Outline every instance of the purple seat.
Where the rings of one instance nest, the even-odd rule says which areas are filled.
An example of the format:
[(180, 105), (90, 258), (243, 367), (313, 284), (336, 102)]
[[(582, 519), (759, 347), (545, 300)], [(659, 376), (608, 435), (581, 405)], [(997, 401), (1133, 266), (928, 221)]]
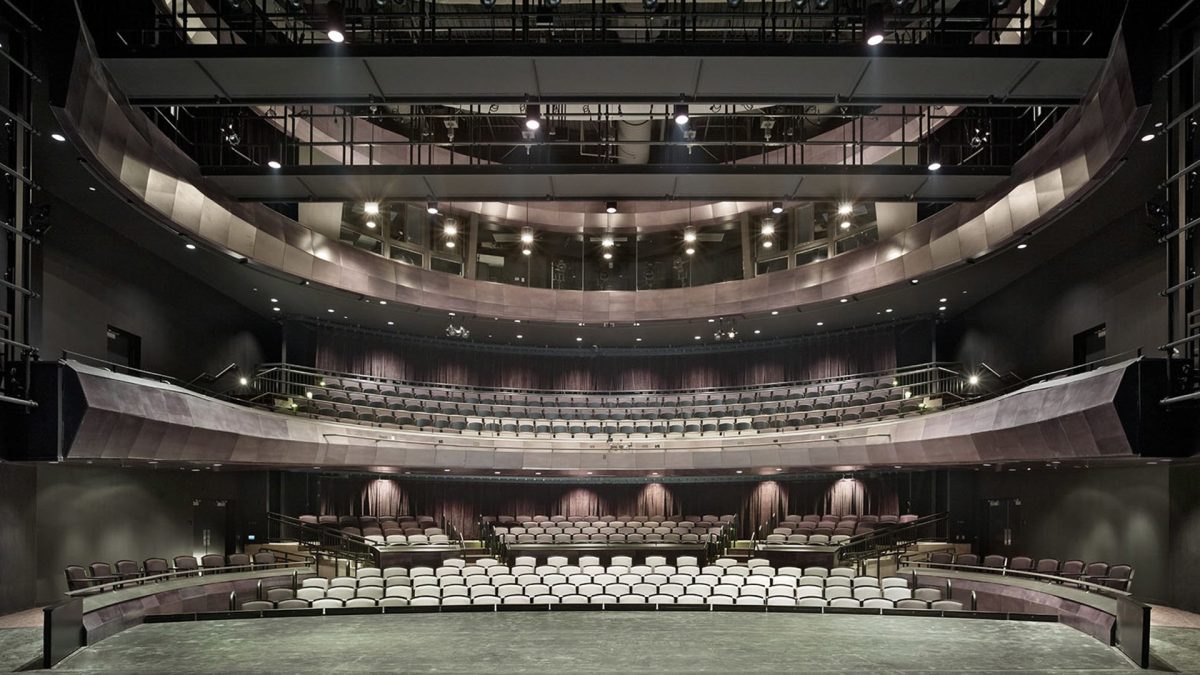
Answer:
[(1034, 566), (1034, 562), (1032, 558), (1027, 556), (1014, 556), (1009, 562), (1008, 569), (1015, 571), (1028, 572), (1033, 570)]
[(955, 561), (955, 565), (972, 566), (979, 566), (979, 558), (978, 554), (968, 553), (956, 556)]

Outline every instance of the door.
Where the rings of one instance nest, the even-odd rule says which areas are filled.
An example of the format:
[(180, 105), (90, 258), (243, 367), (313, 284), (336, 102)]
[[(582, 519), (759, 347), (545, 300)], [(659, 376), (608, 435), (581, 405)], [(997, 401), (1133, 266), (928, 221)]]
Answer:
[(1019, 537), (1021, 500), (1012, 498), (985, 500), (984, 505), (984, 534), (981, 554), (998, 554), (1011, 557), (1018, 545)]
[(229, 520), (231, 512), (230, 503), (226, 500), (193, 499), (193, 550), (196, 557), (214, 553), (223, 555), (232, 552), (227, 543), (227, 532), (231, 531)]

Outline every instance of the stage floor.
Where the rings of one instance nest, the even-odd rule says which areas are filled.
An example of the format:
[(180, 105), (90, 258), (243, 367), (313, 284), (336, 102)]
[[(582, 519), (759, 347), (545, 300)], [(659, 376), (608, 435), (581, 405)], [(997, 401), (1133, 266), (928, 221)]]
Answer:
[(957, 673), (1032, 672), (1137, 672), (1119, 653), (1065, 625), (1029, 622), (901, 617), (722, 613), (562, 613), (481, 613), (308, 617), (153, 624), (136, 627), (79, 652), (59, 665), (59, 671), (193, 673), (354, 671), (359, 672), (706, 672), (953, 672)]

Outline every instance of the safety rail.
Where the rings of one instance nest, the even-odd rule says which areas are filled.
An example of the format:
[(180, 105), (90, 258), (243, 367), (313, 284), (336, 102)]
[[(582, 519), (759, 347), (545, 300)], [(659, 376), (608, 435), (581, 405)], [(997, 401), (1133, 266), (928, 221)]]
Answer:
[[(717, 557), (724, 554), (736, 540), (736, 530), (738, 526), (733, 523), (721, 523), (721, 528), (715, 539), (710, 535), (706, 536), (701, 543), (705, 544), (705, 552), (709, 559)], [(483, 521), (481, 517), (478, 522), (480, 537), (484, 549), (493, 556), (505, 557), (507, 553), (508, 543), (504, 542), (501, 536), (495, 533), (496, 524)], [(602, 542), (563, 542), (550, 545), (569, 546), (574, 543), (578, 543), (582, 545), (593, 545)], [(624, 542), (612, 542), (614, 547), (621, 546)], [(644, 543), (674, 543), (672, 542), (640, 542)]]
[(248, 564), (180, 570), (173, 570), (158, 574), (124, 578), (117, 575), (94, 578), (101, 579), (117, 579), (65, 592), (66, 596), (72, 597), (89, 596), (105, 592), (123, 589), (128, 586), (141, 585), (151, 582), (158, 582), (184, 578), (209, 576), (228, 573), (278, 569), (294, 569), (313, 566), (315, 558), (309, 557), (303, 561), (290, 561), (261, 564)]
[(293, 541), (319, 557), (323, 555), (336, 560), (345, 559), (356, 564), (375, 565), (375, 553), (373, 544), (363, 537), (343, 532), (339, 528), (305, 522), (293, 517), (275, 513), (267, 513), (268, 524), (273, 528), (273, 541)]
[(842, 564), (855, 564), (862, 570), (868, 560), (875, 560), (877, 565), (882, 558), (901, 554), (922, 538), (922, 535), (936, 536), (936, 528), (949, 520), (949, 512), (941, 512), (920, 517), (907, 523), (893, 525), (889, 523), (880, 524), (871, 532), (852, 536), (849, 540), (839, 545), (838, 556)]

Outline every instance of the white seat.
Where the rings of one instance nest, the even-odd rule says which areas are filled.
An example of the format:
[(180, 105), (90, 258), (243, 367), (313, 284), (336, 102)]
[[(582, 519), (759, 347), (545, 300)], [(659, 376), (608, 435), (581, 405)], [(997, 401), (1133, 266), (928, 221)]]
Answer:
[(618, 597), (618, 604), (646, 604), (648, 599), (644, 596), (636, 594), (626, 594)]
[(387, 588), (385, 592), (385, 598), (399, 598), (408, 599), (412, 598), (413, 594), (412, 588), (407, 586), (393, 586)]
[(797, 602), (794, 598), (786, 596), (771, 596), (766, 599), (766, 604), (769, 606), (796, 606)]
[(542, 594), (531, 597), (531, 604), (560, 604), (560, 600), (559, 596), (548, 594)]
[(502, 604), (508, 605), (521, 604), (531, 604), (531, 599), (527, 596), (518, 594), (514, 595), (503, 596), (501, 599)]
[(613, 604), (617, 603), (617, 598), (614, 596), (606, 594), (599, 594), (597, 595), (590, 596), (589, 600), (589, 604)]
[(327, 588), (329, 584), (327, 579), (318, 577), (304, 579), (301, 583), (301, 588), (316, 588), (323, 589)]

